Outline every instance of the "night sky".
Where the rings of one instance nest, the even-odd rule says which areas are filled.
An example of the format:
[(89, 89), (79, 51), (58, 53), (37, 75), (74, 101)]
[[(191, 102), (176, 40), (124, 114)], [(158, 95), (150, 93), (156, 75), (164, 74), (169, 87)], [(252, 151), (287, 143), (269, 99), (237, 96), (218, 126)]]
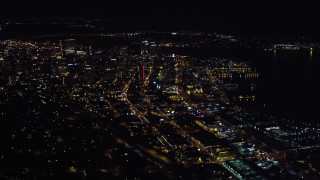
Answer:
[(320, 29), (318, 26), (318, 20), (320, 16), (316, 2), (306, 1), (289, 1), (243, 0), (222, 0), (218, 1), (210, 0), (194, 0), (190, 1), (172, 0), (127, 1), (119, 0), (113, 2), (108, 0), (104, 1), (93, 0), (81, 1), (71, 0), (37, 1), (31, 0), (27, 1), (5, 0), (5, 2), (1, 2), (1, 16), (6, 17), (16, 16), (20, 17), (29, 16), (55, 16), (90, 17), (113, 18), (120, 18), (125, 24), (138, 30), (189, 30), (212, 31), (251, 34), (302, 35), (317, 35)]

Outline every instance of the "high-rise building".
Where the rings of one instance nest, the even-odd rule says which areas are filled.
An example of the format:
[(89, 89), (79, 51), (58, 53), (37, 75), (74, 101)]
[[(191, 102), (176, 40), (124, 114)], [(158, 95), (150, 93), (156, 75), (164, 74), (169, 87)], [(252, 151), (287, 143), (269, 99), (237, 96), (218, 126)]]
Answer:
[(147, 41), (142, 41), (141, 48), (141, 55), (144, 59), (148, 59), (149, 57), (149, 42)]
[(119, 48), (118, 53), (119, 64), (122, 66), (125, 66), (127, 64), (128, 58), (128, 46), (123, 46)]

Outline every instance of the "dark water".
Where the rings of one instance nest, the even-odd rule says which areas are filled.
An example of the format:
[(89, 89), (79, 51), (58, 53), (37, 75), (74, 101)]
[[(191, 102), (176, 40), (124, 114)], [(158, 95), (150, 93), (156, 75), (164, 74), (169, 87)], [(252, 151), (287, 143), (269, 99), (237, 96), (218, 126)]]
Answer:
[(301, 122), (316, 123), (320, 123), (320, 119), (318, 115), (320, 98), (319, 90), (320, 74), (319, 67), (320, 69), (320, 56), (319, 51), (314, 50), (311, 57), (309, 50), (300, 50), (302, 51), (288, 52), (278, 52), (276, 53), (270, 52), (264, 56), (262, 53), (263, 61), (255, 60), (254, 62), (259, 68), (263, 76), (260, 80), (258, 86), (257, 96), (260, 97), (260, 101), (266, 103), (267, 110), (268, 110), (282, 116), (295, 119)]
[(301, 122), (320, 124), (319, 112), (320, 114), (320, 90), (319, 86), (320, 80), (320, 50), (317, 49), (313, 50), (311, 57), (309, 50), (289, 51), (277, 51), (276, 53), (259, 49), (177, 49), (175, 53), (186, 54), (201, 57), (214, 57), (229, 58), (234, 57), (246, 61), (252, 62), (257, 68), (257, 70), (261, 75), (257, 83), (256, 92), (257, 99), (254, 104), (251, 104), (250, 108), (263, 112), (285, 118), (289, 118)]

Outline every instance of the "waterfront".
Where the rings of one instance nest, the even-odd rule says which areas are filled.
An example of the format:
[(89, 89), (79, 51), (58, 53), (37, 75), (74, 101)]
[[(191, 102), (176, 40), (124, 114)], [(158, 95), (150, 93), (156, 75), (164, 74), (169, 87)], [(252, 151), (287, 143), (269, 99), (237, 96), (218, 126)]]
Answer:
[[(314, 49), (311, 56), (309, 50), (285, 51), (279, 51), (275, 52), (262, 49), (250, 49), (204, 48), (198, 49), (174, 49), (175, 53), (186, 54), (197, 57), (208, 58), (206, 57), (236, 58), (245, 61), (252, 62), (257, 68), (257, 70), (261, 75), (258, 80), (255, 92), (257, 98), (255, 102), (251, 103), (245, 103), (241, 102), (240, 105), (245, 106), (250, 109), (268, 113), (269, 114), (289, 118), (292, 120), (296, 120), (302, 123), (319, 123), (318, 117), (318, 104), (320, 101), (319, 87), (317, 84), (320, 79), (320, 72), (316, 70), (320, 69), (320, 53), (318, 49)], [(247, 92), (249, 95), (251, 92)]]

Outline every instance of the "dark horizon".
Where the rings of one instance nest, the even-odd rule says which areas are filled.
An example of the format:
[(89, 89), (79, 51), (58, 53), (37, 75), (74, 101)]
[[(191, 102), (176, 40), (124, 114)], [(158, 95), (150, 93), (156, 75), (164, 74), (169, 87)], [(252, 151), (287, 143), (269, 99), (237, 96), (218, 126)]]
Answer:
[(75, 17), (98, 18), (119, 18), (121, 21), (121, 27), (125, 30), (148, 30), (171, 31), (187, 31), (189, 30), (209, 32), (224, 32), (234, 34), (263, 35), (281, 35), (313, 36), (318, 37), (319, 28), (316, 23), (320, 16), (320, 12), (316, 10), (316, 6), (314, 2), (290, 2), (262, 1), (258, 2), (250, 0), (245, 0), (239, 1), (231, 0), (220, 2), (205, 1), (201, 2), (191, 2), (173, 1), (175, 2), (161, 1), (151, 2), (141, 1), (129, 2), (123, 1), (100, 3), (98, 1), (82, 2), (78, 2), (73, 0), (66, 2), (59, 1), (44, 2), (30, 1), (26, 2), (6, 1), (0, 14), (3, 17)]

